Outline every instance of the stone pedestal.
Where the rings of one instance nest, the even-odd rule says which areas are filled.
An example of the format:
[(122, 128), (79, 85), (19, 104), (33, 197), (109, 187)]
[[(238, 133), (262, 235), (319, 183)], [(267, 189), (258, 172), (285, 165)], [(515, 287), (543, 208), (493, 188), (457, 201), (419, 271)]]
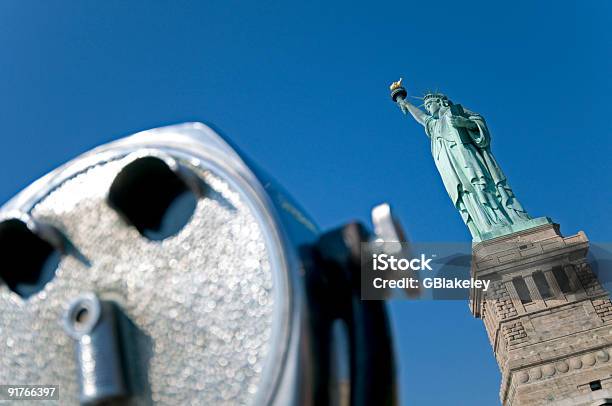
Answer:
[(488, 291), (472, 290), (469, 304), (473, 314), (483, 320), (502, 375), (500, 394), (501, 403), (505, 406), (557, 405), (578, 406), (612, 405), (612, 303), (608, 294), (599, 283), (586, 259), (589, 243), (584, 232), (566, 238), (560, 235), (558, 225), (547, 224), (475, 244), (473, 248), (472, 277), (492, 280)]

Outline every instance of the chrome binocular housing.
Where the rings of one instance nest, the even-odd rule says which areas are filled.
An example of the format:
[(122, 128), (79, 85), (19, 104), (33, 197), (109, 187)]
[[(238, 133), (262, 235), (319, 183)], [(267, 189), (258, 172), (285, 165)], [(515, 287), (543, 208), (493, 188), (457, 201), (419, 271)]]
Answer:
[[(186, 123), (142, 132), (96, 148), (56, 169), (19, 193), (0, 209), (0, 257), (4, 262), (0, 272), (0, 342), (7, 343), (0, 361), (0, 382), (59, 384), (61, 404), (116, 404), (391, 405), (396, 403), (392, 341), (384, 302), (359, 299), (359, 246), (377, 236), (357, 222), (324, 232), (284, 191), (214, 130), (202, 123)], [(374, 227), (387, 237), (400, 235), (386, 205), (376, 210)]]

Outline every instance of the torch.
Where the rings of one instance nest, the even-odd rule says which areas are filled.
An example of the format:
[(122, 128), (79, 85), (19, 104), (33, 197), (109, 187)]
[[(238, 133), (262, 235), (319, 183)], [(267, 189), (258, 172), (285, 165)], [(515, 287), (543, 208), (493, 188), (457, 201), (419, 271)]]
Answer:
[(399, 104), (407, 97), (407, 92), (403, 86), (402, 85), (402, 78), (400, 78), (397, 82), (393, 82), (390, 86), (391, 93), (391, 97), (393, 101)]

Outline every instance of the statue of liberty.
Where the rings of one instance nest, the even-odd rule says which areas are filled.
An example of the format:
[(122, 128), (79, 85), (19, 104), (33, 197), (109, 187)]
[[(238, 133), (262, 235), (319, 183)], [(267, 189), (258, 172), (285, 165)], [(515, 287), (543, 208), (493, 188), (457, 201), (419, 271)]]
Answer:
[(489, 131), (483, 117), (452, 102), (446, 95), (437, 92), (425, 94), (423, 101), (426, 113), (406, 100), (406, 91), (401, 85), (401, 80), (391, 85), (392, 97), (404, 114), (409, 113), (424, 129), (431, 142), (431, 150), (435, 164), (442, 178), (444, 186), (454, 205), (461, 215), (475, 242), (500, 236), (551, 222), (546, 218), (532, 219), (516, 198), (505, 176), (490, 150), (491, 141)]

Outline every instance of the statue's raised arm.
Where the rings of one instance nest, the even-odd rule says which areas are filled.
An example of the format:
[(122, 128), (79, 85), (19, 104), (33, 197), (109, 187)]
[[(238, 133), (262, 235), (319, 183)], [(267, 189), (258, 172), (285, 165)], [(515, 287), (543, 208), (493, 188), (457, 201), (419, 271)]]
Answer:
[(407, 92), (402, 86), (402, 77), (397, 82), (393, 82), (390, 87), (392, 98), (398, 105), (404, 114), (410, 113), (415, 120), (420, 124), (424, 126), (429, 115), (424, 112), (410, 102), (406, 100)]

